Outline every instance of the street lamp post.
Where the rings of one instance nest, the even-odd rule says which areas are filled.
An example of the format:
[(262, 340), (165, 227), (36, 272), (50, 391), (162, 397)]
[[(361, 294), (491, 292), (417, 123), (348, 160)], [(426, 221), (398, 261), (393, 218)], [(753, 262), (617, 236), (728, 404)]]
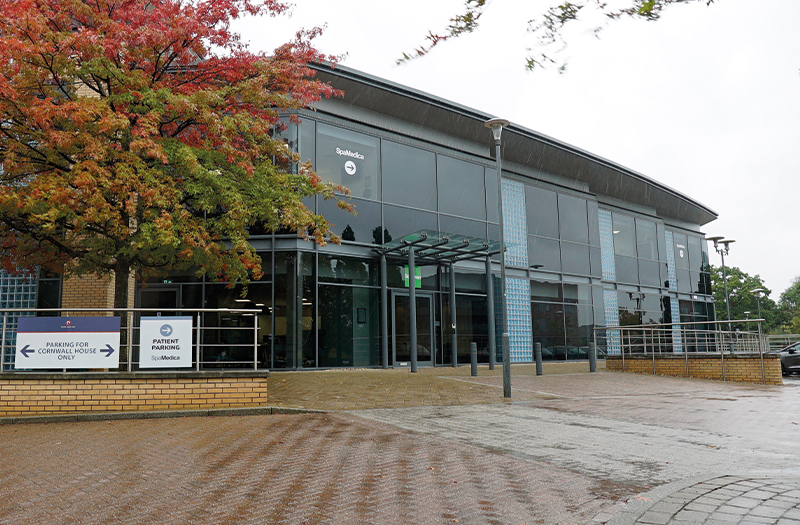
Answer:
[[(727, 321), (731, 321), (730, 313), (729, 294), (728, 296), (727, 277), (724, 256), (729, 254), (729, 245), (736, 241), (728, 239), (724, 239), (723, 236), (709, 237), (707, 240), (712, 241), (716, 252), (720, 254), (722, 262), (723, 279), (727, 316)], [(728, 327), (730, 330), (730, 322)]]
[(501, 326), (503, 385), (503, 392), (504, 398), (511, 398), (510, 366), (510, 341), (508, 329), (506, 306), (505, 248), (502, 197), (502, 184), (501, 135), (503, 128), (509, 125), (509, 121), (502, 119), (496, 118), (485, 121), (484, 126), (491, 129), (495, 143), (495, 150), (497, 177), (498, 216), (499, 226), (501, 284)]
[(761, 319), (762, 317), (760, 305), (760, 300), (761, 294), (765, 292), (766, 290), (762, 288), (756, 288), (751, 290), (752, 293), (756, 294), (757, 302), (758, 314), (758, 318)]

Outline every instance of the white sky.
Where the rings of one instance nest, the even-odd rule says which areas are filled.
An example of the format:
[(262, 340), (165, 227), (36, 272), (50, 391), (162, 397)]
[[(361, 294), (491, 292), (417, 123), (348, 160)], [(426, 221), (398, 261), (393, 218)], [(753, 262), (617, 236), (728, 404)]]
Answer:
[[(725, 264), (763, 278), (775, 301), (800, 271), (800, 242), (797, 225), (800, 161), (800, 0), (718, 0), (707, 8), (704, 2), (672, 6), (657, 23), (625, 20), (610, 24), (597, 40), (584, 27), (571, 33), (564, 55), (570, 59), (564, 75), (554, 70), (525, 71), (524, 60), (533, 37), (526, 33), (527, 22), (557, 0), (493, 0), (477, 33), (444, 43), (426, 57), (398, 67), (394, 60), (420, 45), (428, 30), (441, 30), (462, 6), (462, 0), (409, 0), (392, 3), (369, 0), (297, 0), (291, 18), (260, 18), (235, 25), (254, 51), (269, 51), (290, 38), (298, 28), (327, 24), (327, 30), (315, 45), (326, 54), (347, 54), (342, 64), (509, 120), (627, 166), (684, 193), (719, 212), (719, 219), (703, 227), (706, 234), (736, 239)], [(721, 260), (710, 245), (712, 264), (719, 265)]]

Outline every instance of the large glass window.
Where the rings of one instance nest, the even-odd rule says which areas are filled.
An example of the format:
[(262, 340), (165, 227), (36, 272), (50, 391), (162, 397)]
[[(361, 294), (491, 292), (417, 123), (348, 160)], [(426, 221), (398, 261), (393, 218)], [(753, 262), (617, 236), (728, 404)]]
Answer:
[(486, 220), (486, 204), (484, 170), (483, 166), (455, 159), (442, 155), (437, 155), (437, 171), (439, 194), (439, 212), (482, 220)]
[(656, 225), (653, 222), (636, 218), (636, 236), (638, 257), (653, 260), (658, 260)]
[(319, 329), (318, 333), (319, 349), (319, 367), (329, 367), (374, 366), (380, 364), (380, 323), (379, 290), (369, 288), (319, 285)]
[(497, 183), (496, 170), (489, 169), (485, 169), (486, 202), (487, 212), (487, 218), (489, 222), (495, 223), (499, 223), (498, 208), (498, 187)]
[(561, 249), (562, 272), (581, 275), (590, 275), (590, 259), (589, 246), (562, 242)]
[(299, 151), (302, 161), (306, 161), (310, 160), (316, 166), (315, 158), (316, 144), (316, 131), (315, 122), (312, 120), (304, 120), (300, 122), (298, 135), (299, 137)]
[(376, 286), (379, 283), (377, 263), (373, 260), (360, 259), (337, 255), (321, 254), (319, 256), (319, 278), (320, 282), (325, 282), (343, 284), (356, 284)]
[(442, 215), (440, 215), (440, 227), (441, 231), (453, 234), (464, 235), (478, 238), (485, 239), (487, 235), (486, 223)]
[(382, 157), (383, 197), (384, 202), (388, 202), (435, 211), (437, 210), (436, 161), (434, 153), (384, 140), (381, 146)]
[(703, 269), (703, 254), (701, 244), (701, 238), (692, 236), (688, 236), (687, 243), (689, 254), (689, 261), (690, 269), (699, 271)]
[(538, 237), (528, 237), (528, 261), (531, 266), (540, 265), (543, 270), (548, 270), (557, 272), (561, 272), (560, 243), (556, 240), (547, 239)]
[(557, 194), (552, 191), (533, 186), (526, 185), (525, 189), (526, 197), (527, 225), (528, 233), (532, 235), (542, 236), (554, 238), (558, 238), (558, 213)]
[(322, 200), (320, 197), (319, 212), (331, 225), (331, 230), (338, 235), (345, 241), (358, 242), (372, 244), (380, 244), (381, 222), (381, 205), (372, 201), (353, 199), (351, 203), (355, 204), (356, 215), (338, 208), (336, 199)]
[(389, 236), (383, 240), (388, 243), (391, 239), (399, 238), (411, 233), (422, 230), (434, 231), (438, 231), (437, 214), (433, 213), (387, 205), (384, 205), (384, 227)]
[(614, 244), (614, 248), (615, 254), (630, 257), (637, 257), (634, 221), (632, 217), (627, 216), (616, 213), (612, 213), (612, 229)]
[(379, 159), (379, 142), (377, 138), (321, 123), (317, 123), (316, 172), (325, 181), (343, 185), (351, 190), (353, 196), (376, 200), (380, 198)]
[(625, 283), (635, 284), (639, 284), (638, 263), (637, 258), (621, 256), (616, 256), (615, 259), (616, 273), (617, 281)]
[(558, 210), (560, 237), (563, 240), (589, 244), (589, 235), (587, 211), (587, 202), (583, 199), (566, 195), (558, 194)]
[(686, 235), (675, 232), (673, 233), (674, 245), (675, 264), (677, 269), (689, 269), (688, 242)]

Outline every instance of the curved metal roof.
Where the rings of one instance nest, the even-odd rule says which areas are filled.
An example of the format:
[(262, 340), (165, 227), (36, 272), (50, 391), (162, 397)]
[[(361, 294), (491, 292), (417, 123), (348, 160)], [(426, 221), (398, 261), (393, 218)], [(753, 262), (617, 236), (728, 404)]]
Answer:
[[(503, 134), (503, 162), (512, 162), (586, 184), (592, 193), (638, 204), (653, 209), (661, 217), (703, 225), (717, 218), (717, 212), (684, 194), (642, 174), (611, 161), (511, 122)], [(342, 66), (332, 67), (318, 64), (313, 66), (320, 79), (345, 92), (344, 104), (364, 109), (447, 135), (482, 145), (488, 159), (493, 155), (492, 138), (482, 124), (493, 116), (441, 98)]]

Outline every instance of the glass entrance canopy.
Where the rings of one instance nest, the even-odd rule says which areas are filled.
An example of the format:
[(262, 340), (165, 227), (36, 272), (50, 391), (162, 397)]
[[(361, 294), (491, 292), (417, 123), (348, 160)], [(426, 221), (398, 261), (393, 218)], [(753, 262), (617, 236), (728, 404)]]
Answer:
[(431, 230), (420, 230), (389, 242), (375, 249), (381, 254), (391, 257), (406, 257), (409, 251), (413, 249), (416, 261), (428, 263), (452, 263), (460, 261), (490, 257), (501, 252), (500, 242), (487, 239)]

